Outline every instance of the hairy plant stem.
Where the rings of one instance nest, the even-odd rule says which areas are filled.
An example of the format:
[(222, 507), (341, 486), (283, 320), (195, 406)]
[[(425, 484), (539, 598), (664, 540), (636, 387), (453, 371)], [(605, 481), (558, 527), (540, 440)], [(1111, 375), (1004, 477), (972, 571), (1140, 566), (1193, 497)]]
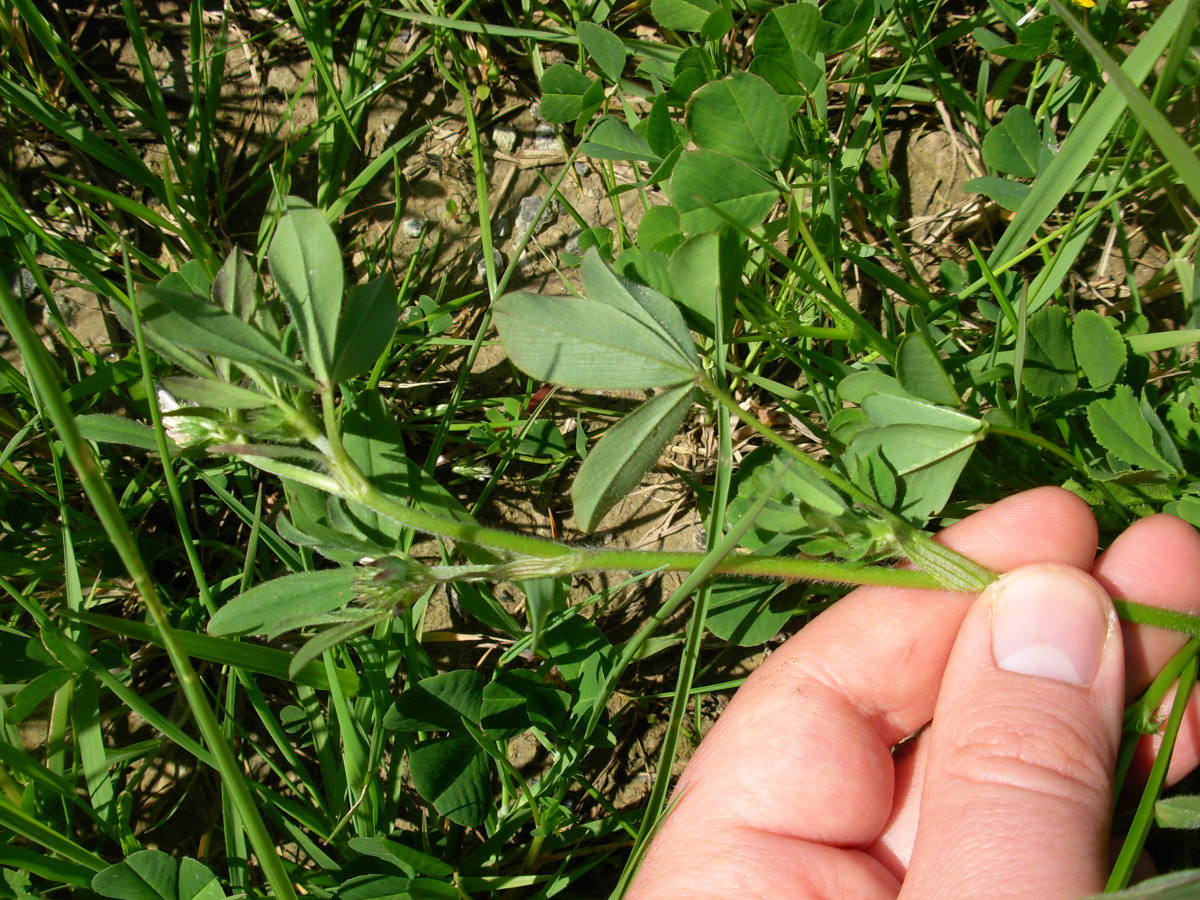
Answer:
[[(492, 574), (495, 578), (516, 579), (559, 576), (592, 571), (666, 571), (693, 572), (705, 561), (705, 553), (616, 550), (596, 550), (489, 528), (430, 514), (388, 497), (371, 484), (347, 455), (340, 463), (330, 460), (344, 498), (362, 505), (400, 525), (438, 537), (510, 553), (520, 558), (497, 565)], [(929, 570), (856, 565), (799, 557), (769, 557), (735, 553), (727, 555), (712, 569), (712, 574), (857, 585), (874, 585), (900, 588), (977, 591), (995, 579), (996, 574), (931, 540), (927, 542), (948, 559), (965, 561), (970, 573), (983, 572), (987, 578), (980, 587), (954, 587)], [(1200, 637), (1200, 617), (1124, 600), (1113, 600), (1121, 619)]]
[[(523, 558), (493, 568), (494, 575), (515, 579), (558, 576), (584, 572), (656, 570), (690, 572), (697, 568), (707, 555), (700, 552), (671, 552), (620, 550), (594, 550), (442, 518), (402, 504), (379, 491), (355, 469), (341, 471), (339, 480), (348, 485), (344, 497), (369, 508), (403, 526), (444, 538), (516, 554)], [(945, 585), (928, 572), (879, 566), (863, 566), (797, 557), (765, 557), (732, 553), (715, 568), (716, 574), (849, 584), (935, 589)]]
[(198, 727), (225, 785), (239, 808), (253, 850), (275, 897), (296, 898), (295, 892), (247, 783), (241, 765), (234, 755), (207, 698), (196, 671), (173, 630), (154, 583), (112, 491), (82, 435), (60, 387), (59, 373), (19, 308), (4, 273), (0, 278), (0, 312), (12, 337), (20, 348), (30, 382), (39, 388), (45, 410), (57, 430), (73, 466), (113, 546), (132, 579), (161, 640)]

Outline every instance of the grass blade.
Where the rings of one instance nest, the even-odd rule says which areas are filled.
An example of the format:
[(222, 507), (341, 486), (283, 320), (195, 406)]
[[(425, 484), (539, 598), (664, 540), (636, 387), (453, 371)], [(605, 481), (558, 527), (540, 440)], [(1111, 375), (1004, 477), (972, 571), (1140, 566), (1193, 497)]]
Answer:
[[(1049, 0), (1051, 7), (1062, 18), (1110, 79), (1110, 85), (1116, 87), (1128, 105), (1131, 112), (1160, 150), (1194, 198), (1200, 201), (1200, 160), (1165, 117), (1151, 102), (1095, 38), (1066, 8), (1059, 0)], [(1177, 0), (1173, 6), (1180, 6), (1183, 12), (1188, 12), (1196, 0)]]
[[(1115, 126), (1126, 107), (1122, 91), (1111, 82), (1100, 93), (1063, 142), (1060, 150), (1043, 173), (1034, 182), (1033, 187), (989, 257), (989, 262), (995, 272), (1007, 265), (1009, 258), (1020, 252), (1039, 227), (1054, 211), (1092, 160), (1101, 145)], [(1184, 18), (1191, 0), (1173, 0), (1130, 54), (1121, 68), (1131, 84), (1138, 85), (1147, 77), (1171, 42)]]

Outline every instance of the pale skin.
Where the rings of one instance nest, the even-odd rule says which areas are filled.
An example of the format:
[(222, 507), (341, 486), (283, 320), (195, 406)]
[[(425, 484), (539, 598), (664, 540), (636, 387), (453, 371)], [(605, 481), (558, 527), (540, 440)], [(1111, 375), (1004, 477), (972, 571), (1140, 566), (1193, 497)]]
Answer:
[[(858, 589), (823, 613), (769, 657), (738, 691), (689, 764), (628, 895), (632, 898), (715, 898), (1074, 897), (1102, 890), (1109, 869), (1112, 782), (1123, 707), (1143, 690), (1185, 639), (1177, 633), (1117, 623), (1107, 596), (1200, 614), (1200, 536), (1183, 521), (1161, 514), (1135, 523), (1097, 556), (1097, 525), (1085, 504), (1064, 490), (1041, 487), (1007, 498), (946, 529), (938, 539), (995, 571), (1011, 573), (984, 596), (871, 587)], [(1088, 644), (1089, 627), (1073, 628), (1076, 666), (1009, 650), (996, 624), (1014, 611), (1043, 630), (1057, 628), (1078, 595), (1083, 616), (1094, 594), (1095, 642)], [(1200, 702), (1194, 698), (1183, 721), (1167, 780), (1176, 781), (1196, 766), (1200, 752)], [(1157, 740), (1148, 736), (1140, 746), (1132, 778), (1149, 769)]]

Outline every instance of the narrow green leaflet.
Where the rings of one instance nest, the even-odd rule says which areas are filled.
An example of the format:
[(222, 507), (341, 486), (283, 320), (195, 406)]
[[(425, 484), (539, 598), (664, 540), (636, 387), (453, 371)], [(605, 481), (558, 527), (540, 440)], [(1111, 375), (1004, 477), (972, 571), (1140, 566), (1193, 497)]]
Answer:
[(1040, 135), (1032, 114), (1025, 106), (1018, 105), (1009, 109), (999, 123), (992, 127), (987, 133), (982, 144), (982, 150), (985, 163), (1000, 172), (1021, 177), (1032, 178), (1037, 174), (1041, 145)]
[(1030, 288), (1026, 299), (1027, 309), (1031, 313), (1044, 307), (1058, 291), (1065, 280), (1077, 267), (1077, 261), (1090, 242), (1091, 235), (1100, 219), (1096, 218), (1072, 229), (1056, 248), (1050, 263), (1039, 271)]
[(647, 140), (619, 119), (610, 116), (600, 119), (590, 133), (589, 139), (582, 144), (580, 152), (594, 158), (655, 163), (661, 162), (661, 158), (651, 147)]
[(490, 790), (489, 764), (486, 756), (471, 737), (452, 737), (426, 743), (409, 752), (409, 767), (414, 786), (421, 797), (432, 804), (441, 815), (463, 826), (476, 827), (481, 824), (493, 802)]
[(1037, 311), (1028, 320), (1028, 340), (1023, 373), (1023, 385), (1035, 396), (1047, 399), (1061, 396), (1075, 389), (1078, 381), (1067, 312), (1058, 306), (1047, 306)]
[(897, 348), (896, 367), (898, 381), (905, 390), (917, 397), (945, 406), (957, 406), (960, 401), (959, 395), (947, 373), (937, 352), (923, 331), (917, 329), (906, 335)]
[(335, 236), (322, 211), (298, 198), (288, 197), (267, 254), (272, 276), (297, 328), (306, 359), (320, 383), (328, 383), (330, 369), (336, 354), (337, 329), (343, 301), (344, 279), (341, 253)]
[(771, 172), (782, 164), (789, 141), (788, 111), (781, 96), (762, 78), (746, 72), (736, 72), (722, 80), (709, 83), (693, 94), (688, 104), (687, 126), (696, 144), (702, 148), (725, 153), (759, 170)]
[(337, 622), (319, 631), (307, 640), (289, 661), (288, 678), (297, 678), (300, 673), (313, 666), (320, 665), (319, 659), (324, 653), (385, 621), (391, 616), (391, 611), (384, 609), (378, 609), (364, 612), (346, 620)]
[(368, 283), (351, 287), (347, 293), (345, 307), (341, 314), (337, 330), (337, 345), (330, 373), (331, 379), (335, 384), (371, 370), (380, 355), (389, 345), (395, 329), (399, 313), (396, 288), (390, 277), (382, 274)]
[(667, 443), (681, 425), (692, 402), (692, 389), (690, 383), (672, 388), (654, 396), (607, 431), (591, 450), (575, 478), (571, 491), (578, 528), (588, 532), (594, 530), (605, 513), (636, 486), (659, 457)]
[(650, 111), (645, 120), (644, 135), (653, 150), (661, 157), (668, 157), (687, 140), (686, 132), (682, 125), (674, 121), (670, 109), (670, 97), (666, 94), (660, 94), (652, 103)]
[(109, 443), (134, 447), (144, 450), (157, 452), (158, 445), (154, 430), (149, 426), (122, 416), (111, 414), (86, 414), (77, 416), (75, 420), (83, 437), (98, 443)]
[(241, 364), (301, 387), (312, 388), (313, 381), (266, 336), (255, 328), (206, 300), (159, 285), (144, 288), (137, 294), (145, 329), (156, 337), (184, 350), (200, 351)]
[(178, 860), (158, 850), (140, 850), (129, 855), (124, 862), (113, 865), (96, 874), (92, 880), (92, 889), (101, 896), (118, 900), (221, 900), (227, 896), (213, 872), (197, 860), (187, 857)]
[(603, 98), (603, 86), (601, 82), (585, 75), (566, 63), (557, 63), (543, 72), (540, 84), (542, 93), (541, 106), (542, 114), (547, 121), (557, 123), (572, 122), (599, 104)]
[(611, 81), (615, 82), (620, 79), (628, 53), (621, 39), (611, 32), (594, 23), (585, 21), (578, 24), (577, 33), (583, 47), (604, 75)]
[(1176, 445), (1175, 440), (1165, 425), (1147, 396), (1143, 391), (1139, 404), (1143, 417), (1151, 429), (1154, 441), (1155, 447), (1163, 458), (1171, 465), (1174, 471), (1181, 472), (1185, 470), (1185, 466)]
[(211, 299), (215, 304), (244, 321), (249, 321), (257, 305), (257, 276), (246, 254), (236, 248), (228, 256), (218, 272), (211, 286)]
[[(60, 688), (74, 677), (72, 672), (65, 668), (56, 668), (44, 672), (28, 681), (7, 697), (7, 708), (4, 713), (3, 722), (10, 724), (19, 724), (40, 708)], [(12, 684), (13, 689), (19, 685)]]
[(547, 297), (519, 292), (504, 295), (494, 306), (494, 318), (502, 344), (515, 365), (533, 377), (574, 388), (595, 389), (643, 389), (693, 381), (699, 370), (691, 340), (677, 308), (667, 299), (649, 289), (626, 282), (607, 270), (593, 249), (584, 260), (584, 282), (588, 297)]
[(703, 28), (710, 15), (719, 8), (718, 0), (651, 0), (650, 8), (654, 19), (665, 28), (677, 31), (685, 31), (698, 32)]
[(566, 609), (569, 578), (559, 578), (547, 577), (527, 580), (520, 583), (520, 587), (524, 590), (526, 617), (530, 631), (533, 637), (533, 649), (535, 653), (539, 650), (546, 623), (551, 616)]
[(1092, 388), (1096, 390), (1105, 390), (1115, 382), (1127, 359), (1126, 343), (1110, 317), (1103, 316), (1093, 310), (1084, 309), (1076, 315), (1072, 328), (1072, 342), (1076, 360)]
[(1155, 804), (1155, 817), (1158, 825), (1165, 828), (1195, 830), (1200, 829), (1200, 795), (1178, 795), (1158, 800)]
[(216, 379), (184, 376), (170, 376), (160, 379), (159, 385), (185, 405), (221, 409), (255, 409), (273, 405), (272, 399), (250, 389)]
[[(330, 690), (329, 671), (319, 662), (298, 669), (289, 653), (257, 644), (174, 629), (174, 636), (189, 656), (221, 665), (231, 665), (279, 679), (290, 680), (322, 690)], [(64, 611), (64, 616), (109, 632), (160, 646), (162, 639), (157, 629), (145, 623), (96, 613)], [(349, 696), (356, 695), (358, 688), (358, 677), (352, 670), (344, 668), (332, 669), (342, 691)]]
[(683, 153), (676, 164), (668, 188), (668, 195), (680, 214), (683, 230), (692, 234), (720, 229), (727, 221), (708, 207), (715, 207), (746, 228), (757, 227), (777, 201), (779, 195), (776, 187), (762, 175), (741, 161), (720, 152), (702, 149)]
[(314, 622), (324, 622), (327, 615), (347, 605), (354, 599), (358, 582), (363, 573), (354, 569), (343, 568), (286, 575), (253, 587), (222, 606), (211, 618), (207, 631), (213, 636), (248, 634), (273, 635)]
[(394, 840), (375, 835), (371, 837), (354, 837), (349, 839), (348, 844), (351, 849), (358, 853), (386, 861), (399, 867), (410, 877), (424, 875), (439, 878), (447, 878), (455, 872), (454, 867), (432, 856)]
[(586, 254), (581, 266), (582, 283), (585, 294), (590, 298), (602, 301), (644, 325), (674, 347), (682, 358), (694, 363), (697, 359), (696, 350), (688, 329), (678, 309), (668, 298), (642, 285), (623, 279), (605, 265), (598, 253), (593, 250)]
[(1152, 427), (1143, 416), (1138, 400), (1128, 385), (1118, 385), (1114, 390), (1112, 397), (1095, 400), (1087, 406), (1087, 416), (1090, 427), (1095, 438), (1108, 452), (1121, 461), (1140, 468), (1165, 472), (1171, 471), (1172, 467), (1160, 454), (1155, 445)]

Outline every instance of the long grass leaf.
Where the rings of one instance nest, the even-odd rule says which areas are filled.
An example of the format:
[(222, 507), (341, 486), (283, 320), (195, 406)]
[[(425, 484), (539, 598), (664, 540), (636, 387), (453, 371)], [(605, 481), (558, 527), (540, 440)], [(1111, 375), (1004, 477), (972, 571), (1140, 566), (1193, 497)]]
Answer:
[[(1098, 149), (1117, 123), (1126, 106), (1121, 90), (1111, 82), (1098, 95), (1070, 132), (1052, 161), (1035, 181), (1029, 194), (1021, 204), (1012, 221), (989, 256), (989, 262), (996, 273), (1008, 267), (1010, 257), (1021, 251), (1040, 226), (1053, 212), (1094, 158)], [(1172, 0), (1121, 66), (1131, 85), (1140, 85), (1151, 72), (1176, 33), (1192, 0)]]
[[(1200, 200), (1200, 160), (1169, 122), (1096, 39), (1066, 8), (1059, 0), (1049, 0), (1051, 6), (1064, 21), (1110, 79), (1110, 86), (1115, 86), (1128, 105), (1131, 112), (1160, 150), (1194, 198)], [(1176, 0), (1175, 6), (1186, 12), (1196, 0)]]

